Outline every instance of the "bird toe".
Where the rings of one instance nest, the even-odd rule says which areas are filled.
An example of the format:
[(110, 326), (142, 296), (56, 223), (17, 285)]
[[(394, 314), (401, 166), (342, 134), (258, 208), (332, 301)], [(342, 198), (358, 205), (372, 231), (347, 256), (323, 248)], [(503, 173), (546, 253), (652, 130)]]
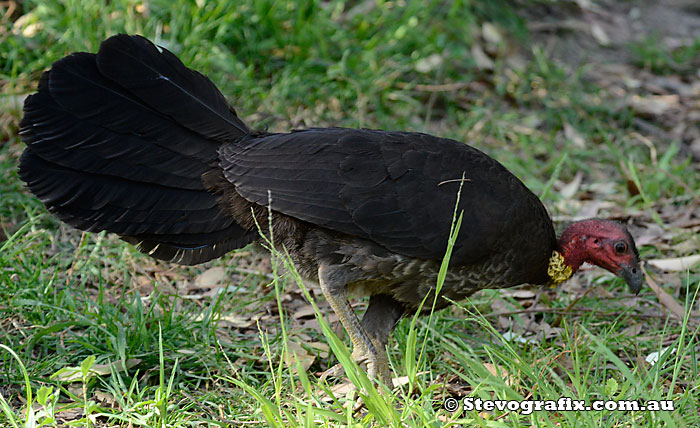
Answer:
[(320, 379), (322, 381), (326, 380), (326, 378), (331, 377), (340, 377), (344, 375), (345, 374), (345, 370), (343, 366), (339, 363), (329, 368), (321, 374)]

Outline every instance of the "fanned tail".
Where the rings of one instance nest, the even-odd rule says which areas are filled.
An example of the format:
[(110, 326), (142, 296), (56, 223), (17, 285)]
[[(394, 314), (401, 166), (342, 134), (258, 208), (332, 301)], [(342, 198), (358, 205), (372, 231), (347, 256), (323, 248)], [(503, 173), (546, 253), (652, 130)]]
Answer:
[(219, 204), (218, 196), (207, 190), (201, 178), (204, 174), (217, 168), (218, 150), (223, 143), (244, 137), (250, 132), (210, 80), (204, 76), (187, 68), (167, 50), (159, 49), (143, 37), (118, 35), (104, 41), (98, 54), (75, 53), (57, 62), (43, 75), (37, 92), (26, 100), (19, 133), (27, 147), (20, 160), (19, 173), (30, 189), (59, 219), (81, 230), (114, 232), (154, 257), (183, 264), (196, 264), (218, 257), (253, 240), (256, 235), (238, 226)]

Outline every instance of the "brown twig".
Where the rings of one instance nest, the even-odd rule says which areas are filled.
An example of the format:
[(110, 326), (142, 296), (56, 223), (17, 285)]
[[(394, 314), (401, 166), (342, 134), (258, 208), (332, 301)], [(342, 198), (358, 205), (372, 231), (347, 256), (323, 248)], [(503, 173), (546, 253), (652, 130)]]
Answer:
[(72, 276), (74, 272), (76, 266), (78, 262), (78, 257), (80, 253), (82, 245), (83, 245), (87, 235), (87, 232), (82, 231), (84, 232), (81, 233), (81, 237), (77, 247), (74, 253), (74, 256), (70, 267), (67, 272), (67, 276)]
[(451, 92), (460, 90), (468, 88), (473, 84), (469, 82), (459, 82), (443, 84), (415, 84), (404, 82), (395, 82), (395, 85), (401, 89), (406, 89), (419, 91), (424, 92)]
[(577, 303), (591, 292), (595, 287), (591, 287), (586, 290), (583, 294), (575, 299), (565, 308), (563, 312), (559, 314), (557, 318), (550, 324), (553, 327), (558, 327), (562, 320), (564, 315), (570, 311)]
[[(527, 309), (512, 311), (489, 313), (491, 314), (484, 314), (485, 317), (491, 317), (506, 316), (533, 313), (549, 313), (563, 315), (574, 312), (579, 312), (586, 313), (595, 312), (603, 316), (615, 316), (619, 315), (619, 312), (602, 312), (590, 308), (580, 307), (569, 309), (543, 308)], [(666, 319), (667, 315), (655, 314), (634, 314), (635, 318), (646, 319)]]
[(685, 309), (669, 294), (664, 290), (652, 279), (643, 266), (641, 267), (645, 277), (647, 285), (653, 290), (662, 306), (664, 307), (680, 321), (682, 321), (685, 317)]

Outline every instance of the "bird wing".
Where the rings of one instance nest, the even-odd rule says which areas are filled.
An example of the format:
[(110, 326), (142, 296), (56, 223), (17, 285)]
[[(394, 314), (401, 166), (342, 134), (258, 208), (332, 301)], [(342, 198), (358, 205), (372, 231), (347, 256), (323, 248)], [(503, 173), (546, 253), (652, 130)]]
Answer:
[(287, 134), (273, 134), (225, 145), (219, 150), (220, 164), (226, 178), (246, 200), (266, 206), (270, 200), (272, 209), (315, 225), (373, 241), (390, 250), (411, 257), (440, 260), (444, 256), (460, 184), (464, 175), (459, 208), (465, 215), (453, 252), (452, 264), (475, 263), (499, 250), (504, 238), (528, 221), (535, 206), (549, 219), (539, 199), (498, 162), (476, 149), (452, 140), (416, 133), (393, 132), (332, 128), (298, 131)]

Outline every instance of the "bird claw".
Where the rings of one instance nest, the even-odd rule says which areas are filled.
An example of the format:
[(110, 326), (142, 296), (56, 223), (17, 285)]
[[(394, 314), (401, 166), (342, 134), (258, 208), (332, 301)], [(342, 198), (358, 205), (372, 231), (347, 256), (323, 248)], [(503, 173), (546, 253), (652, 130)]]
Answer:
[[(363, 354), (359, 355), (353, 353), (352, 357), (361, 369), (364, 369), (370, 379), (375, 379), (377, 374), (377, 361), (376, 357), (368, 356)], [(324, 371), (319, 378), (324, 381), (327, 377), (342, 377), (345, 373), (345, 368), (339, 363)]]
[[(384, 364), (380, 364), (379, 359), (370, 353), (362, 354), (353, 352), (353, 358), (360, 368), (364, 369), (371, 381), (376, 385), (383, 382), (386, 386), (393, 387), (393, 380), (388, 365), (388, 361)], [(342, 377), (345, 373), (345, 368), (339, 363), (324, 371), (319, 378), (322, 381), (329, 377)]]
[(320, 376), (320, 380), (323, 381), (328, 377), (340, 377), (344, 375), (345, 371), (343, 366), (339, 363), (324, 371)]

